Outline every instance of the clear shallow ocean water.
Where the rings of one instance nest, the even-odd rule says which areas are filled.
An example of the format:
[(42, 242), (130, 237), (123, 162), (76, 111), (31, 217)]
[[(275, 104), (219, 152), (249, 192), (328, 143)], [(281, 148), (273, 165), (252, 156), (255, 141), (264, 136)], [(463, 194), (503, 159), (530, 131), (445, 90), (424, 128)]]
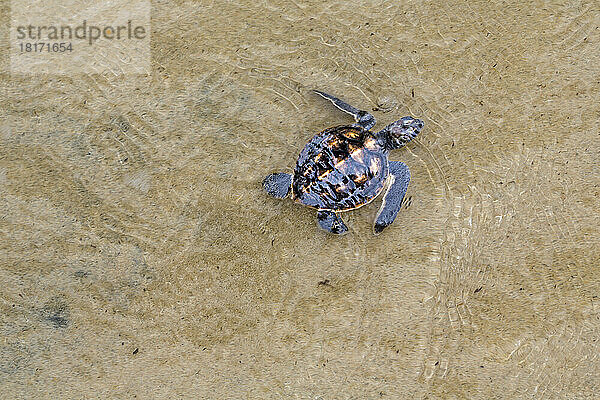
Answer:
[[(0, 283), (0, 387), (12, 398), (359, 398), (593, 398), (600, 392), (599, 333), (599, 141), (598, 120), (600, 15), (592, 2), (522, 4), (518, 2), (333, 2), (156, 2), (152, 8), (151, 76), (34, 76), (0, 75), (2, 127), (0, 153)], [(338, 238), (318, 230), (314, 210), (268, 197), (259, 185), (266, 173), (291, 171), (302, 147), (317, 131), (353, 120), (310, 91), (327, 91), (375, 114), (378, 129), (405, 115), (417, 116), (427, 124), (418, 138), (389, 157), (411, 167), (410, 205), (382, 235), (373, 236), (372, 226), (380, 201), (343, 215), (351, 233)]]

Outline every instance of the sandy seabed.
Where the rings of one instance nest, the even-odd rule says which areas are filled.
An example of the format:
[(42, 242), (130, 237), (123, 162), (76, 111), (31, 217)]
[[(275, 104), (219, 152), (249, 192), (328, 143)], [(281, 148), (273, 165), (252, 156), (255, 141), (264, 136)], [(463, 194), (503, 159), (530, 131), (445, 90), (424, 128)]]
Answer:
[[(600, 399), (600, 168), (600, 50), (600, 9), (597, 2), (456, 1), (452, 2), (343, 1), (334, 3), (266, 0), (233, 2), (156, 1), (152, 2), (151, 71), (150, 75), (11, 75), (6, 48), (0, 48), (0, 261), (0, 386), (3, 398), (402, 399)], [(261, 178), (273, 171), (290, 172), (302, 147), (317, 131), (352, 120), (310, 91), (318, 87), (374, 114), (380, 128), (405, 115), (420, 117), (427, 124), (418, 139), (390, 156), (411, 167), (410, 202), (384, 234), (373, 236), (372, 226), (380, 201), (344, 215), (351, 233), (338, 238), (318, 230), (314, 210), (268, 197), (261, 189)], [(10, 3), (1, 3), (2, 39), (8, 38)]]

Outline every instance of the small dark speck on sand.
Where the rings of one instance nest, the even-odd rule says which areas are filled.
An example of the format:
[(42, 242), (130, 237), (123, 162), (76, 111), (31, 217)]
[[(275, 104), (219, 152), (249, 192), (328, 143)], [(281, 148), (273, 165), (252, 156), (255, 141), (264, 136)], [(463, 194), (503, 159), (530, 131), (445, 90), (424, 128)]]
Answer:
[(44, 319), (52, 324), (56, 328), (64, 328), (68, 326), (69, 322), (69, 308), (67, 304), (63, 299), (59, 298), (53, 298), (45, 304), (42, 310), (42, 314)]
[(323, 280), (318, 282), (318, 286), (326, 286), (331, 287), (330, 281), (329, 279), (325, 279)]
[(134, 355), (138, 353), (139, 352), (139, 348), (136, 348), (133, 352), (132, 354)]
[(89, 276), (89, 271), (79, 270), (74, 273), (74, 275), (75, 277), (80, 278), (84, 278)]

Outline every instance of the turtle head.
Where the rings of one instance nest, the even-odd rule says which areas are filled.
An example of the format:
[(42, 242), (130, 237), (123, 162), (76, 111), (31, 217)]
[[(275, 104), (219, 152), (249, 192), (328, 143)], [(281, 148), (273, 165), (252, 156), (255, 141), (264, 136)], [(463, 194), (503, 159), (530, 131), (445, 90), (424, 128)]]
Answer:
[(398, 149), (416, 137), (424, 126), (424, 122), (418, 119), (408, 116), (396, 121), (389, 125), (380, 132), (384, 134), (385, 142), (389, 150), (394, 149)]

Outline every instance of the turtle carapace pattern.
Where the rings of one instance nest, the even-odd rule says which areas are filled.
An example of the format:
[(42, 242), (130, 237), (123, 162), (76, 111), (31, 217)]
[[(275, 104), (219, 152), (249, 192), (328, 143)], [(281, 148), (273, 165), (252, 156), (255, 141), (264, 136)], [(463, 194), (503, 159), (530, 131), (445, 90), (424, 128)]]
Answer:
[(379, 193), (383, 187), (388, 173), (388, 165), (385, 155), (380, 152), (370, 150), (364, 146), (364, 142), (367, 131), (360, 127), (350, 126), (344, 126), (329, 129), (317, 135), (306, 146), (299, 158), (294, 171), (291, 196), (293, 200), (318, 209), (344, 211), (354, 209), (369, 202), (374, 198), (374, 194)]
[(356, 123), (329, 128), (314, 136), (305, 146), (298, 157), (293, 174), (281, 173), (270, 174), (263, 181), (263, 187), (272, 197), (285, 198), (291, 193), (291, 198), (295, 201), (318, 210), (317, 219), (320, 227), (333, 234), (343, 234), (349, 231), (339, 214), (346, 211), (358, 208), (373, 201), (387, 186), (382, 205), (377, 215), (373, 231), (377, 234), (392, 223), (400, 209), (410, 178), (410, 172), (404, 163), (388, 160), (389, 151), (403, 146), (419, 134), (424, 125), (421, 120), (411, 117), (404, 117), (375, 133), (370, 130), (375, 124), (375, 118), (367, 112), (355, 108), (335, 97), (320, 91), (314, 90), (317, 94), (330, 101), (338, 108), (354, 117)]

